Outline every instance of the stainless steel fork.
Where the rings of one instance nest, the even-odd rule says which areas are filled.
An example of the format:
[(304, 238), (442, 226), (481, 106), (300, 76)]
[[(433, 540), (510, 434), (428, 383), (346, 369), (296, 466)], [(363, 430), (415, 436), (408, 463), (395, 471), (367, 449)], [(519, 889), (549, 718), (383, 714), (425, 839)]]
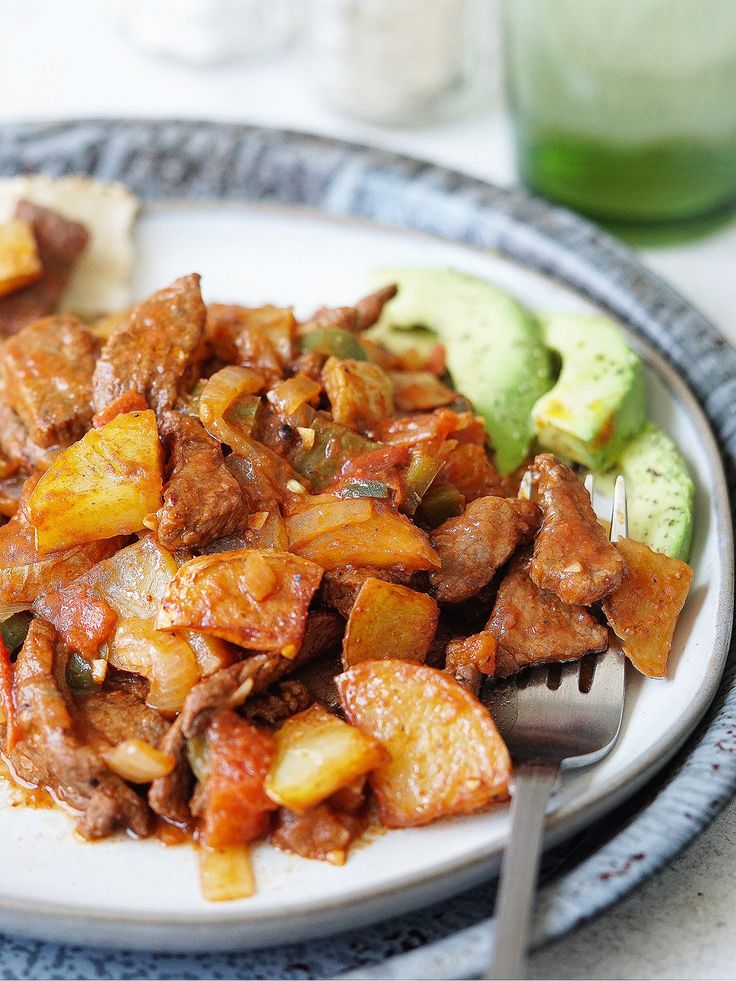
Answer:
[[(496, 907), (495, 932), (489, 968), (485, 978), (523, 978), (529, 924), (540, 860), (546, 803), (562, 768), (587, 766), (600, 760), (611, 750), (619, 734), (624, 706), (624, 656), (618, 641), (612, 634), (608, 649), (593, 659), (530, 669), (504, 683), (487, 684), (482, 696), (508, 746), (515, 765), (512, 785), (511, 836), (504, 855)], [(612, 543), (627, 535), (626, 495), (623, 477), (619, 476), (615, 484), (610, 536)], [(530, 496), (531, 484), (529, 473), (520, 490), (520, 496)], [(593, 498), (593, 482), (589, 475), (585, 486)]]

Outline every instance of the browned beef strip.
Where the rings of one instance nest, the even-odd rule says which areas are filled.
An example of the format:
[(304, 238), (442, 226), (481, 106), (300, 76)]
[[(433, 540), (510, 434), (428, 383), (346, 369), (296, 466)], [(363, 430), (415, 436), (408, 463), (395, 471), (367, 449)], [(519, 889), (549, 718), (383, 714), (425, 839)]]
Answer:
[(256, 369), (272, 380), (281, 377), (294, 358), (294, 345), (296, 329), (296, 322), (290, 308), (281, 308), (270, 305), (254, 308), (222, 304), (212, 304), (208, 306), (205, 330), (208, 343), (215, 356), (228, 364), (233, 362)]
[(167, 413), (165, 442), (170, 448), (169, 479), (164, 491), (162, 507), (158, 511), (158, 540), (168, 549), (201, 547), (216, 539), (227, 537), (235, 533), (243, 519), (245, 506), (239, 483), (226, 467), (220, 443), (209, 436), (197, 419), (177, 412)]
[(5, 387), (0, 377), (0, 449), (7, 459), (17, 464), (26, 472), (30, 472), (47, 451), (44, 447), (37, 445), (33, 440), (24, 424), (12, 408), (6, 398)]
[(530, 541), (539, 526), (541, 515), (538, 507), (530, 501), (489, 496), (472, 501), (461, 516), (449, 519), (430, 534), (431, 545), (437, 551), (442, 563), (441, 570), (430, 572), (430, 581), (439, 603), (458, 603), (470, 598), (489, 583), (500, 566), (508, 560), (518, 545)]
[(316, 329), (333, 328), (351, 331), (358, 330), (358, 315), (355, 307), (332, 307), (322, 306), (315, 311), (304, 326), (306, 330)]
[(441, 615), (436, 632), (424, 662), (427, 666), (440, 668), (444, 667), (446, 658), (446, 650), (454, 635), (457, 631), (452, 628), (450, 624), (446, 622), (442, 614)]
[(357, 321), (358, 330), (364, 330), (374, 325), (380, 319), (384, 305), (396, 296), (398, 292), (398, 286), (393, 283), (377, 290), (361, 299), (356, 303)]
[(199, 275), (193, 274), (177, 280), (168, 287), (153, 294), (133, 308), (105, 344), (96, 365), (93, 377), (93, 402), (95, 411), (99, 413), (113, 400), (131, 391), (141, 394), (161, 421), (166, 411), (173, 408), (190, 361), (200, 342), (205, 320), (205, 307), (201, 297)]
[(268, 726), (277, 726), (293, 715), (306, 709), (314, 700), (307, 686), (300, 681), (293, 679), (288, 679), (276, 685), (278, 691), (260, 693), (249, 699), (244, 705), (244, 714), (247, 718), (256, 723)]
[(385, 569), (366, 567), (356, 567), (347, 565), (338, 567), (326, 571), (322, 581), (320, 595), (321, 602), (326, 606), (337, 611), (342, 616), (347, 619), (360, 589), (368, 577), (398, 584), (407, 584), (411, 578), (411, 574), (399, 569)]
[(319, 655), (339, 645), (343, 632), (343, 623), (336, 615), (326, 612), (316, 611), (309, 616), (302, 646), (295, 658), (289, 659), (277, 653), (256, 654), (214, 673), (201, 681), (194, 687), (185, 700), (180, 716), (184, 736), (188, 738), (201, 732), (212, 713), (219, 708), (228, 707), (228, 702), (247, 680), (252, 680), (254, 694), (264, 691), (273, 683)]
[(236, 339), (242, 327), (245, 308), (236, 305), (217, 303), (207, 305), (206, 311), (205, 336), (216, 357), (225, 363), (232, 363), (237, 361), (237, 353)]
[(193, 783), (185, 752), (187, 739), (203, 732), (209, 720), (217, 709), (232, 706), (232, 700), (247, 681), (253, 681), (252, 693), (262, 692), (275, 682), (301, 665), (336, 646), (341, 641), (344, 625), (338, 617), (331, 613), (316, 611), (310, 615), (300, 651), (294, 659), (288, 659), (277, 653), (256, 654), (216, 672), (200, 681), (190, 692), (186, 698), (181, 712), (162, 741), (161, 748), (177, 758), (177, 766), (171, 774), (154, 780), (149, 790), (148, 799), (151, 808), (159, 815), (178, 824), (187, 824), (191, 819), (189, 804)]
[(172, 724), (159, 745), (161, 750), (174, 756), (176, 764), (172, 772), (166, 776), (155, 779), (150, 785), (148, 793), (148, 804), (154, 812), (167, 820), (179, 825), (186, 826), (190, 825), (192, 816), (189, 805), (194, 785), (194, 779), (186, 755), (186, 738), (183, 734), (181, 715)]
[(397, 294), (398, 288), (394, 283), (376, 291), (360, 299), (354, 306), (332, 307), (320, 307), (309, 319), (305, 327), (309, 329), (337, 328), (353, 332), (364, 330), (374, 325), (380, 318), (384, 305)]
[(473, 658), (467, 654), (468, 643), (472, 644), (473, 636), (469, 637), (456, 637), (451, 639), (446, 648), (445, 655), (445, 670), (462, 686), (476, 696), (479, 694), (482, 680), (482, 672)]
[(607, 646), (608, 636), (606, 628), (597, 622), (584, 607), (565, 604), (553, 593), (540, 589), (532, 580), (529, 573), (531, 558), (529, 550), (525, 550), (514, 557), (499, 587), (497, 598), (487, 629), (497, 638), (498, 646), (496, 654), (495, 675), (505, 677), (531, 665), (550, 662), (575, 660), (590, 652), (602, 651)]
[(253, 683), (252, 692), (262, 672), (266, 680), (259, 690), (268, 686), (274, 678), (272, 673), (279, 660), (286, 660), (277, 654), (258, 654), (219, 670), (204, 678), (191, 689), (180, 712), (161, 742), (161, 749), (175, 757), (177, 764), (171, 773), (152, 782), (148, 794), (148, 802), (153, 811), (168, 820), (181, 825), (189, 825), (192, 815), (189, 804), (194, 784), (186, 753), (187, 739), (202, 733), (213, 714), (219, 709), (227, 707), (231, 708), (245, 699), (250, 692), (238, 697), (238, 693), (249, 680)]
[(91, 381), (95, 363), (96, 343), (91, 333), (74, 317), (56, 315), (39, 319), (26, 326), (3, 344), (0, 356), (0, 366), (5, 386), (5, 397), (26, 427), (33, 442), (44, 449), (54, 445), (68, 446), (83, 435), (91, 424)]
[(152, 817), (144, 801), (120, 778), (109, 770), (94, 750), (80, 740), (58, 679), (62, 672), (55, 649), (55, 630), (48, 622), (36, 619), (31, 623), (26, 640), (16, 663), (14, 677), (14, 698), (23, 735), (10, 754), (10, 761), (19, 778), (52, 791), (55, 797), (82, 813), (77, 829), (85, 838), (104, 838), (119, 828), (129, 830), (142, 837), (152, 831)]
[(146, 705), (144, 699), (130, 690), (119, 689), (73, 693), (72, 713), (77, 730), (87, 744), (96, 749), (102, 751), (128, 739), (139, 739), (157, 747), (170, 727), (158, 712)]
[(364, 831), (368, 824), (367, 808), (355, 813), (346, 813), (327, 803), (322, 803), (303, 814), (297, 814), (284, 808), (278, 809), (270, 839), (278, 847), (304, 857), (339, 864), (344, 860), (344, 856), (351, 843)]
[(315, 351), (305, 351), (295, 358), (292, 364), (292, 370), (293, 374), (301, 374), (305, 375), (313, 380), (321, 383), (322, 371), (329, 355), (321, 354)]
[(294, 469), (289, 462), (261, 443), (254, 442), (248, 460), (234, 452), (226, 458), (226, 467), (239, 484), (249, 512), (278, 510), (278, 505), (293, 499), (294, 495), (285, 488), (289, 480), (296, 480), (308, 489), (308, 481)]
[(481, 687), (482, 679), (482, 674), (475, 665), (469, 663), (456, 666), (451, 673), (455, 680), (463, 687), (473, 695), (478, 696)]
[(588, 493), (575, 474), (550, 454), (536, 456), (533, 467), (543, 518), (542, 527), (536, 540), (531, 570), (532, 579), (541, 588), (552, 591), (565, 603), (587, 606), (603, 598), (619, 584), (623, 575), (623, 560), (608, 539), (593, 510)]
[(26, 201), (20, 201), (16, 208), (15, 217), (29, 223), (32, 227), (43, 269), (41, 278), (31, 285), (0, 298), (0, 333), (14, 334), (27, 324), (55, 311), (79, 257), (87, 245), (89, 234), (83, 225), (65, 218), (58, 213)]
[(294, 678), (306, 687), (312, 700), (318, 702), (330, 711), (336, 714), (342, 714), (340, 698), (334, 679), (343, 671), (341, 653), (339, 649), (331, 653), (327, 653), (314, 659), (296, 670)]

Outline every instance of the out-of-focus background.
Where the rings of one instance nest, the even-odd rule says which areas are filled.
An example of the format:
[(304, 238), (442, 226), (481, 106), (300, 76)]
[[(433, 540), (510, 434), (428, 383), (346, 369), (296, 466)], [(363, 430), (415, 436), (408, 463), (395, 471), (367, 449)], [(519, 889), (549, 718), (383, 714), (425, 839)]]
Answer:
[[(736, 4), (731, 0), (237, 0), (25, 0), (8, 4), (3, 15), (6, 43), (0, 63), (0, 122), (85, 116), (148, 116), (246, 121), (326, 133), (407, 152), (506, 185), (524, 179), (551, 196), (610, 220), (633, 215), (635, 222), (613, 221), (613, 227), (639, 246), (646, 263), (664, 275), (736, 340), (732, 273), (736, 265), (736, 223), (727, 219), (736, 195)], [(513, 108), (509, 110), (504, 92), (503, 56)]]
[[(405, 152), (505, 185), (521, 182), (600, 221), (637, 248), (643, 261), (670, 281), (736, 342), (736, 0), (70, 0), (11, 0), (3, 5), (3, 51), (0, 60), (0, 122), (122, 116), (217, 119), (315, 131)], [(531, 965), (534, 977), (732, 977), (736, 888), (736, 811), (732, 806), (685, 855), (636, 895), (583, 930), (535, 956)]]

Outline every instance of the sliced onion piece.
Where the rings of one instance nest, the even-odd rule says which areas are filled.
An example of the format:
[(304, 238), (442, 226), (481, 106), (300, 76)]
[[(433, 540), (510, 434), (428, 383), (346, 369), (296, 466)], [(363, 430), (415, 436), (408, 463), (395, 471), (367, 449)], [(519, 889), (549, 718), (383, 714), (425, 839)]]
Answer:
[(294, 508), (286, 523), (291, 547), (296, 548), (306, 544), (315, 538), (346, 526), (370, 521), (373, 515), (370, 501), (364, 498), (341, 499), (328, 494), (304, 497), (304, 503)]
[(228, 642), (216, 637), (194, 631), (184, 631), (183, 636), (194, 652), (202, 677), (212, 674), (216, 671), (229, 666), (236, 660), (235, 650)]
[(203, 845), (199, 846), (199, 865), (200, 885), (203, 897), (207, 900), (216, 902), (247, 898), (255, 892), (255, 883), (250, 850), (249, 846), (240, 844), (216, 849)]
[(302, 374), (298, 374), (290, 378), (279, 382), (267, 393), (267, 400), (284, 416), (291, 417), (303, 406), (317, 400), (322, 390), (321, 384)]
[(140, 618), (131, 618), (120, 622), (110, 645), (109, 662), (114, 668), (142, 675), (151, 681), (146, 703), (151, 707), (164, 712), (176, 712), (180, 710), (186, 696), (202, 675), (194, 653), (185, 640), (167, 631), (155, 629), (152, 621)]
[(99, 562), (74, 584), (82, 586), (94, 596), (105, 600), (121, 618), (153, 618), (157, 613), (163, 597), (166, 593), (178, 567), (173, 555), (151, 537), (147, 536), (134, 543), (121, 549), (109, 558)]
[(211, 755), (205, 734), (200, 734), (190, 737), (187, 741), (186, 751), (189, 764), (192, 771), (196, 779), (201, 783), (205, 783), (209, 778), (211, 771)]
[(261, 374), (252, 369), (230, 365), (213, 374), (207, 381), (202, 391), (199, 402), (199, 419), (213, 437), (230, 446), (234, 452), (247, 456), (253, 442), (225, 419), (226, 414), (239, 398), (259, 392), (265, 386), (265, 379)]
[(124, 779), (134, 783), (144, 784), (171, 773), (176, 764), (175, 757), (171, 754), (160, 751), (144, 740), (134, 738), (123, 741), (103, 754), (103, 758), (110, 769)]
[(5, 622), (17, 613), (28, 611), (32, 609), (32, 603), (14, 603), (0, 605), (0, 622)]

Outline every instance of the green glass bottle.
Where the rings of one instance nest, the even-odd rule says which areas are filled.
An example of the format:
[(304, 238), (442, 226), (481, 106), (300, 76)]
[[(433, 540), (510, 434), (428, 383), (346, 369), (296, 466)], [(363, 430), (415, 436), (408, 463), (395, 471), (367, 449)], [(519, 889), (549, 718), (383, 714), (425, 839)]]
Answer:
[(503, 0), (506, 75), (522, 179), (533, 189), (615, 227), (666, 227), (719, 215), (736, 205), (736, 0)]

